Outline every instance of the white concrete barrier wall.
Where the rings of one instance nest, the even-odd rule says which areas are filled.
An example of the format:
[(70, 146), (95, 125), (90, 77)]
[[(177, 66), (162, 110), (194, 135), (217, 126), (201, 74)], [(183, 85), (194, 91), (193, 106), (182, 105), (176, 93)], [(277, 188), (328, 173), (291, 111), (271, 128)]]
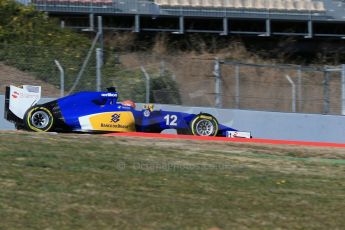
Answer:
[[(219, 109), (200, 107), (188, 107), (168, 105), (155, 105), (155, 109), (160, 109), (185, 112), (190, 113), (198, 113), (202, 112), (209, 113), (215, 116), (220, 123), (232, 127), (241, 131), (251, 131), (253, 138), (259, 138), (283, 140), (292, 140), (307, 141), (326, 142), (345, 143), (345, 116), (311, 114), (287, 113), (256, 111), (229, 109)], [(0, 96), (0, 130), (14, 130), (14, 125), (4, 120), (3, 116), (4, 112), (4, 96)], [(46, 99), (42, 102), (52, 100), (50, 99)], [(138, 107), (141, 108), (142, 104), (138, 104)]]
[(186, 107), (165, 105), (157, 106), (159, 108), (176, 111), (183, 111), (193, 113), (205, 112), (214, 115), (218, 120), (221, 123), (242, 131), (251, 131), (253, 138), (258, 138), (284, 140), (315, 141), (316, 142), (326, 142), (345, 143), (345, 116), (326, 115), (314, 114), (284, 113), (276, 112), (256, 111), (229, 109), (220, 109), (197, 107)]

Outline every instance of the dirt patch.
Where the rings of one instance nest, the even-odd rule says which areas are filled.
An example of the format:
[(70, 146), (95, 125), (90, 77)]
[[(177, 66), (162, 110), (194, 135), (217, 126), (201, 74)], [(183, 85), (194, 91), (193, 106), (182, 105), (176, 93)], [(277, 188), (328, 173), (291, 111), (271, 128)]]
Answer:
[(37, 79), (31, 75), (27, 73), (21, 71), (13, 67), (8, 66), (2, 63), (0, 63), (0, 94), (4, 94), (5, 92), (5, 86), (10, 85), (14, 85), (18, 86), (23, 85), (35, 85), (42, 86), (42, 96), (45, 97), (58, 97), (60, 94), (60, 90), (54, 86), (46, 83), (46, 82)]

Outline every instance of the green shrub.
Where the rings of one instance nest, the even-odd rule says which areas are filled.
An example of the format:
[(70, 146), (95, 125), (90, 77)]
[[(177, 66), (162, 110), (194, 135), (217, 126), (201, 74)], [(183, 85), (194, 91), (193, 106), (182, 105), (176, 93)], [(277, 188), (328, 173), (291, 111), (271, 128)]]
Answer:
[[(74, 83), (89, 49), (91, 46), (91, 42), (90, 38), (86, 36), (67, 29), (60, 28), (58, 21), (49, 17), (45, 14), (37, 11), (32, 7), (25, 6), (17, 3), (13, 0), (0, 0), (0, 61), (24, 71), (28, 72), (38, 78), (48, 83), (59, 86), (60, 82), (59, 73), (57, 68), (54, 63), (54, 60), (59, 60), (65, 71), (65, 90), (68, 91)], [(118, 86), (122, 98), (126, 98), (141, 102), (145, 102), (145, 83), (142, 74), (139, 70), (123, 71), (123, 66), (117, 63), (112, 59), (109, 51), (105, 50), (104, 61), (104, 65), (102, 69), (102, 86), (106, 87), (114, 85)], [(94, 51), (82, 77), (75, 90), (75, 91), (86, 90), (96, 90), (96, 66), (95, 53)], [(174, 90), (178, 92), (174, 81), (169, 76), (162, 78), (153, 78), (152, 83), (152, 90)], [(174, 103), (179, 100), (179, 95), (161, 98), (152, 97), (151, 102)]]

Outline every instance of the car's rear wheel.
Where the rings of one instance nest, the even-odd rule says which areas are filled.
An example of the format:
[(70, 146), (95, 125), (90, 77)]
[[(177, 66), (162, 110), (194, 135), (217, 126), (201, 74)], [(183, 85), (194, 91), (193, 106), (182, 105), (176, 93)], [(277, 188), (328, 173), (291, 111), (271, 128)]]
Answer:
[(28, 129), (32, 131), (43, 132), (47, 132), (51, 130), (53, 126), (54, 122), (54, 119), (52, 114), (48, 108), (38, 106), (32, 108), (28, 110), (24, 118), (24, 121), (27, 128)]
[(198, 136), (216, 136), (218, 132), (218, 122), (212, 115), (206, 114), (199, 114), (201, 115), (196, 116), (191, 123), (191, 126), (192, 134)]

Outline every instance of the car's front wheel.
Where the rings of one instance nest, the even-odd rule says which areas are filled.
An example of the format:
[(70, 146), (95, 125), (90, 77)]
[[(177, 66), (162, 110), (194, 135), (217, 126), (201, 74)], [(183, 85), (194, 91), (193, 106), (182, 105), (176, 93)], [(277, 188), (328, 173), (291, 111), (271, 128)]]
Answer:
[(39, 132), (47, 132), (51, 130), (53, 126), (54, 122), (54, 118), (52, 114), (49, 109), (46, 108), (41, 106), (36, 106), (38, 107), (33, 107), (27, 111), (26, 116), (25, 114), (24, 121), (25, 125), (29, 130)]
[(206, 114), (200, 114), (196, 116), (191, 123), (191, 126), (192, 134), (198, 136), (216, 136), (218, 132), (218, 122), (212, 115)]

